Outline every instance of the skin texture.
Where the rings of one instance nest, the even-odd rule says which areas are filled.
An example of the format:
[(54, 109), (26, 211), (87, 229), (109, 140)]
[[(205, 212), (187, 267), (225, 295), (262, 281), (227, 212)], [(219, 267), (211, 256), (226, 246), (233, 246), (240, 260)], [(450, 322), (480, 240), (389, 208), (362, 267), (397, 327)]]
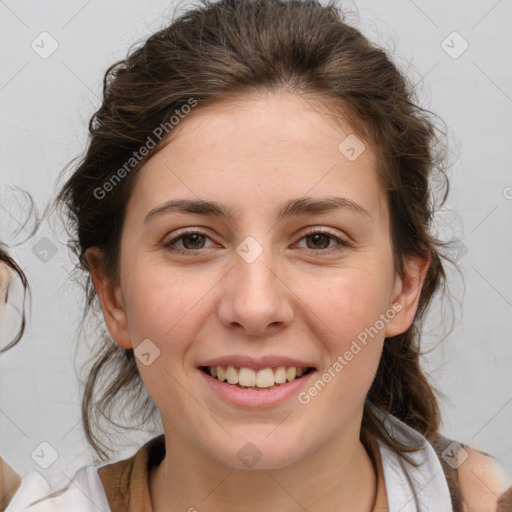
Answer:
[[(428, 262), (421, 259), (408, 259), (403, 280), (394, 275), (386, 196), (375, 171), (375, 157), (369, 145), (355, 161), (349, 161), (337, 148), (352, 131), (348, 125), (335, 124), (318, 103), (285, 92), (249, 96), (190, 113), (172, 132), (172, 141), (142, 167), (127, 209), (121, 243), (119, 281), (102, 272), (101, 253), (93, 247), (87, 253), (108, 329), (116, 343), (128, 349), (149, 338), (161, 353), (148, 367), (137, 361), (144, 384), (161, 412), (168, 455), (149, 478), (154, 512), (196, 509), (203, 511), (278, 511), (370, 510), (375, 496), (375, 476), (371, 462), (359, 438), (364, 401), (376, 371), (385, 338), (406, 331), (413, 320)], [(274, 408), (247, 410), (222, 402), (204, 383), (197, 366), (208, 358), (234, 354), (292, 356), (311, 363), (322, 375), (365, 329), (370, 327), (396, 303), (403, 307), (307, 406), (294, 398)], [(294, 216), (277, 222), (276, 211), (284, 201), (305, 196), (317, 198), (336, 195), (346, 197), (368, 210), (371, 220), (348, 210)], [(196, 214), (168, 213), (144, 219), (150, 210), (176, 198), (211, 200), (224, 203), (236, 213), (230, 220)], [(247, 263), (235, 250), (250, 235), (263, 248), (255, 262)], [(181, 256), (164, 245), (178, 235), (181, 228), (200, 229), (208, 238), (177, 240), (173, 246), (189, 253)], [(236, 454), (249, 441), (261, 452), (261, 459), (249, 470)], [(342, 247), (332, 238), (306, 237), (308, 227), (321, 229), (350, 243)]]

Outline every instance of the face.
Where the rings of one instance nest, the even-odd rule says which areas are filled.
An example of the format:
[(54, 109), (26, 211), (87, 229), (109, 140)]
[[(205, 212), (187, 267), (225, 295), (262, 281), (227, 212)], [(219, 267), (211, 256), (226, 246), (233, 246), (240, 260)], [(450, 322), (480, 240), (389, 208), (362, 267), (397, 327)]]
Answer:
[[(358, 439), (365, 397), (376, 372), (384, 340), (406, 330), (413, 321), (425, 268), (417, 265), (401, 279), (394, 275), (388, 208), (385, 193), (377, 178), (375, 157), (369, 145), (354, 161), (337, 148), (353, 132), (349, 126), (333, 122), (319, 105), (293, 95), (278, 93), (266, 96), (250, 96), (191, 113), (174, 128), (172, 141), (142, 167), (128, 204), (121, 240), (119, 282), (115, 282), (101, 272), (92, 249), (88, 255), (108, 328), (116, 343), (144, 354), (137, 362), (144, 384), (161, 413), (166, 434), (179, 438), (205, 455), (232, 467), (245, 468), (237, 453), (249, 440), (263, 457), (257, 467), (278, 467), (297, 462), (321, 448)], [(244, 391), (257, 397), (251, 402), (240, 400), (241, 390), (226, 383), (221, 385), (199, 368), (219, 358), (234, 361), (236, 366), (289, 367), (296, 361), (315, 370), (288, 384), (279, 401), (268, 398), (273, 391)], [(179, 211), (168, 204), (177, 200), (216, 202), (232, 215)], [(340, 198), (335, 208), (305, 209), (303, 205)], [(280, 217), (282, 206), (299, 199), (303, 201)], [(246, 365), (234, 358), (247, 358)], [(262, 358), (274, 356), (274, 362)]]

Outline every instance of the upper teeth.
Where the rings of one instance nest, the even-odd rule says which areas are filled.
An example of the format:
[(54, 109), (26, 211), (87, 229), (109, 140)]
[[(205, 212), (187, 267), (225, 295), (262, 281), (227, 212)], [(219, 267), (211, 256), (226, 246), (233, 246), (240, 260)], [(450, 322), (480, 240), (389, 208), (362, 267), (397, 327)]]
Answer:
[(227, 367), (219, 366), (208, 367), (209, 372), (213, 377), (217, 377), (221, 381), (226, 381), (230, 384), (237, 384), (249, 387), (253, 386), (260, 387), (270, 387), (276, 384), (281, 384), (301, 376), (307, 371), (307, 367), (288, 367), (266, 368), (260, 370), (256, 372), (252, 368), (240, 367), (240, 368), (229, 365)]

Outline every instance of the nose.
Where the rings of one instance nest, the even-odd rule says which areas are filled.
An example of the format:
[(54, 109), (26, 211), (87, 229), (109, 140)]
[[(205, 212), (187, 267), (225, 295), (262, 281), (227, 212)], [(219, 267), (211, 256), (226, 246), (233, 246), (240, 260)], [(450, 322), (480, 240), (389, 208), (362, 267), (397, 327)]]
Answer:
[(221, 323), (227, 328), (244, 330), (245, 334), (256, 336), (266, 336), (273, 334), (290, 324), (294, 316), (293, 299), (294, 295), (286, 283), (286, 278), (283, 268), (276, 264), (276, 259), (270, 249), (265, 248), (255, 260), (250, 262), (237, 254), (233, 256), (234, 266), (227, 275), (221, 291), (220, 300), (218, 311)]

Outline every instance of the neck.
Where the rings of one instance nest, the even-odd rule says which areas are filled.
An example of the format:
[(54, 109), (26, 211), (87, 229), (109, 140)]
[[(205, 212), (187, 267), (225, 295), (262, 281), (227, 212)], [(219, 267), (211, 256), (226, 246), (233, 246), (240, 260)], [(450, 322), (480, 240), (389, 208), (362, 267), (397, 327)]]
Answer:
[(277, 510), (281, 512), (295, 512), (300, 509), (315, 512), (334, 510), (338, 512), (361, 511), (371, 512), (376, 494), (376, 476), (372, 461), (359, 438), (358, 432), (351, 438), (346, 436), (334, 438), (331, 442), (293, 464), (279, 469), (234, 469), (207, 455), (175, 429), (165, 429), (166, 455), (160, 464), (151, 471), (149, 481), (153, 512), (167, 512), (188, 511), (212, 512), (220, 510), (224, 512), (259, 512), (263, 510)]

